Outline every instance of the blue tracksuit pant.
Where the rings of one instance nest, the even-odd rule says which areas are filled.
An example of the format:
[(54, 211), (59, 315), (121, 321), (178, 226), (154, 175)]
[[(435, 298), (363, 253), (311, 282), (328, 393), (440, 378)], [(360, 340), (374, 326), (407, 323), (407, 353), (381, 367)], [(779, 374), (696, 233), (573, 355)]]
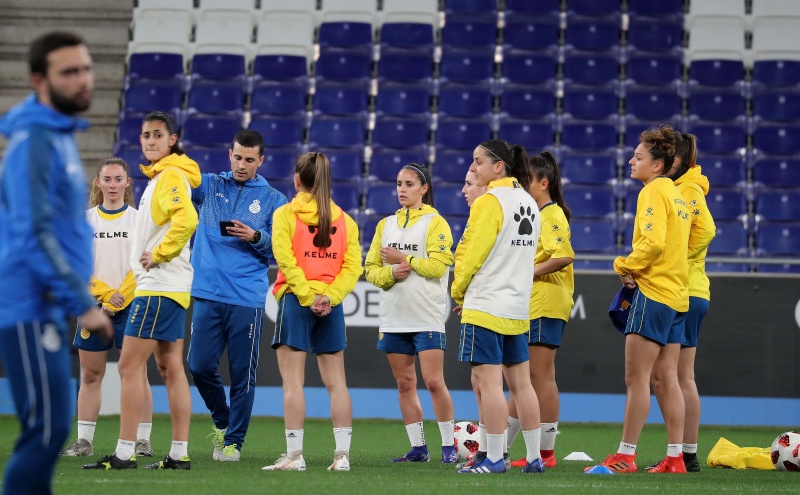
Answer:
[(10, 386), (17, 415), (22, 427), (14, 451), (6, 466), (2, 489), (3, 495), (37, 494), (53, 494), (51, 484), (57, 459), (71, 428), (71, 406), (75, 396), (69, 385), (71, 370), (69, 360), (69, 344), (63, 324), (34, 321), (7, 328), (0, 329), (0, 357)]
[[(255, 387), (262, 327), (263, 308), (252, 308), (202, 299), (195, 299), (192, 318), (192, 332), (188, 360), (190, 370), (197, 388), (211, 414), (215, 425), (220, 429), (226, 428), (225, 445), (235, 444), (241, 449), (249, 425), (255, 394)], [(230, 391), (230, 407), (227, 402), (224, 388), (218, 370), (219, 360), (227, 345), (231, 384)]]

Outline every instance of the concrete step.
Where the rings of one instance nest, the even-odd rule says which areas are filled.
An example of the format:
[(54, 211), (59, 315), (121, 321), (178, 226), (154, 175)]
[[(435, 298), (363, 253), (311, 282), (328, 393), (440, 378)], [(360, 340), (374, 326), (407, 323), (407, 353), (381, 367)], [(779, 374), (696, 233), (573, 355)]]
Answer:
[[(30, 43), (41, 35), (56, 29), (71, 30), (82, 34), (91, 52), (96, 47), (114, 47), (127, 50), (127, 46), (129, 39), (129, 28), (125, 25), (120, 26), (119, 22), (97, 23), (91, 25), (65, 22), (63, 20), (53, 19), (6, 20), (0, 19), (0, 38), (10, 45), (22, 45), (27, 48)], [(8, 42), (13, 39), (13, 43)]]
[(115, 129), (111, 126), (93, 126), (86, 132), (81, 132), (76, 134), (76, 138), (80, 149), (84, 152), (91, 151), (103, 153), (111, 156), (115, 139)]
[(87, 10), (95, 12), (102, 12), (113, 13), (124, 11), (131, 13), (134, 5), (134, 0), (70, 0), (66, 6), (64, 0), (3, 0), (3, 10), (10, 10), (16, 9), (33, 10), (61, 11), (68, 12), (76, 10)]

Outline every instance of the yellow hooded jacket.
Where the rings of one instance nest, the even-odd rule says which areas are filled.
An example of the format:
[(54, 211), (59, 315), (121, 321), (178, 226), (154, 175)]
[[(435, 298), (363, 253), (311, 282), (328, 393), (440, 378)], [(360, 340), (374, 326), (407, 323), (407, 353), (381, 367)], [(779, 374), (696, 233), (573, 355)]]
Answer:
[(688, 250), (689, 276), (688, 281), (690, 297), (698, 297), (710, 301), (710, 283), (705, 271), (705, 260), (709, 245), (715, 236), (716, 229), (715, 224), (707, 205), (705, 197), (709, 190), (709, 181), (702, 173), (700, 166), (694, 166), (674, 182), (687, 204), (691, 220)]

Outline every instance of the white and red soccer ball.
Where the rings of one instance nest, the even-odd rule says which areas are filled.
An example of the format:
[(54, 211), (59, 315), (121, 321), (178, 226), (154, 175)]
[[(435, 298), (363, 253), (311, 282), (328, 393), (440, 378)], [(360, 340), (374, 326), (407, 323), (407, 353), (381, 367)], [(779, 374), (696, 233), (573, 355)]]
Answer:
[(466, 460), (468, 455), (474, 455), (478, 448), (479, 432), (478, 434), (479, 427), (474, 423), (465, 421), (454, 424), (454, 440), (460, 460)]
[(778, 436), (773, 443), (771, 447), (771, 459), (776, 469), (782, 471), (800, 471), (800, 433), (796, 432), (787, 432)]

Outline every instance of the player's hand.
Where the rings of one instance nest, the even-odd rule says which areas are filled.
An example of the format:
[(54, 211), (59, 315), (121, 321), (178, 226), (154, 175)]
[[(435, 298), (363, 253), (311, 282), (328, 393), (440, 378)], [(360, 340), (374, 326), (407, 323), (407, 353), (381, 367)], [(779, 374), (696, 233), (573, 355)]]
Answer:
[(113, 327), (111, 321), (107, 315), (96, 306), (93, 306), (80, 316), (81, 326), (91, 332), (96, 332), (104, 338), (110, 340), (114, 335)]
[(620, 275), (620, 279), (622, 283), (625, 287), (629, 288), (634, 289), (637, 285), (631, 273), (626, 275)]
[(406, 261), (406, 255), (397, 249), (392, 247), (384, 247), (380, 249), (381, 260), (385, 263), (394, 265), (402, 262)]
[(102, 312), (109, 316), (109, 317), (113, 317), (116, 313), (116, 311), (105, 305), (104, 304), (101, 308)]
[(324, 295), (316, 295), (314, 301), (311, 306), (311, 309), (314, 314), (320, 317), (323, 317), (328, 315), (332, 309), (331, 306), (329, 297)]
[(392, 275), (396, 281), (401, 281), (406, 279), (410, 274), (412, 270), (411, 265), (407, 261), (403, 261), (392, 267)]
[(461, 305), (456, 305), (452, 310), (453, 313), (457, 313), (458, 317), (462, 315), (462, 311), (463, 309)]
[(115, 292), (111, 297), (108, 302), (110, 305), (121, 309), (124, 304), (125, 299), (123, 295), (119, 292)]
[(144, 251), (140, 258), (140, 262), (142, 266), (145, 270), (149, 272), (149, 270), (157, 265), (153, 258), (152, 252)]
[(232, 227), (227, 227), (226, 229), (231, 235), (236, 237), (242, 240), (247, 242), (251, 242), (254, 238), (255, 234), (255, 230), (251, 228), (243, 223), (235, 219), (230, 221), (235, 225)]

